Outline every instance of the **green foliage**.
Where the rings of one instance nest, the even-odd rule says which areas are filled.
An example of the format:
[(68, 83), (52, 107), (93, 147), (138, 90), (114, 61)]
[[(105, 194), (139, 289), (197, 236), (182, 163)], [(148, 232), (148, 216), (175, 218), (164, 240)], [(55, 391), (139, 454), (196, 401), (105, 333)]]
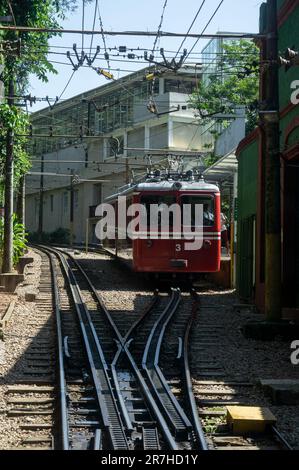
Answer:
[[(2, 79), (5, 86), (5, 93), (9, 96), (9, 82), (13, 80), (14, 95), (22, 95), (28, 91), (30, 74), (36, 75), (40, 80), (47, 82), (49, 73), (56, 73), (55, 69), (48, 59), (49, 47), (49, 39), (58, 34), (50, 33), (43, 33), (4, 31), (0, 31), (0, 41), (10, 41), (21, 40), (21, 52), (19, 57), (10, 55), (0, 55), (0, 63), (4, 65), (4, 69)], [(59, 28), (59, 20), (63, 20), (67, 12), (75, 9), (79, 0), (9, 0), (0, 0), (0, 16), (10, 15), (9, 2), (13, 11), (15, 23), (20, 26), (24, 26), (55, 29)], [(0, 203), (3, 203), (4, 165), (6, 153), (6, 136), (9, 129), (14, 131), (14, 185), (17, 186), (21, 176), (27, 172), (30, 166), (29, 157), (25, 150), (27, 141), (22, 135), (28, 134), (28, 120), (25, 114), (19, 108), (6, 105), (0, 105)]]
[(219, 157), (214, 154), (215, 153), (211, 153), (206, 157), (204, 159), (204, 163), (206, 167), (209, 167), (213, 165), (218, 161)]
[(47, 244), (50, 243), (50, 234), (43, 231), (40, 237), (38, 232), (32, 232), (28, 234), (28, 239), (30, 243), (43, 243)]
[(58, 229), (51, 233), (50, 240), (51, 243), (56, 244), (54, 243), (61, 244), (69, 244), (70, 240), (70, 231), (67, 229), (62, 228), (58, 228)]
[[(26, 249), (27, 236), (26, 235), (24, 225), (19, 222), (15, 213), (13, 216), (13, 262), (15, 266), (20, 258), (24, 253)], [(4, 239), (4, 220), (2, 217), (0, 220), (0, 259), (2, 264), (3, 251)]]
[[(10, 40), (21, 39), (22, 43), (21, 55), (17, 58), (2, 58), (5, 64), (4, 79), (6, 82), (13, 73), (17, 77), (16, 84), (20, 93), (24, 93), (28, 86), (28, 77), (30, 73), (35, 74), (41, 81), (48, 82), (48, 72), (56, 73), (54, 66), (48, 61), (47, 56), (49, 49), (48, 40), (59, 33), (44, 33), (22, 32), (18, 33), (12, 32), (2, 32), (0, 36), (1, 40)], [(17, 25), (27, 26), (52, 29), (60, 29), (59, 21), (63, 20), (68, 11), (73, 11), (77, 6), (79, 0), (10, 0), (15, 19)], [(0, 15), (9, 15), (10, 12), (7, 0), (0, 0)]]
[(17, 188), (21, 176), (29, 170), (30, 166), (29, 157), (25, 150), (26, 137), (22, 137), (29, 132), (28, 131), (29, 122), (25, 113), (15, 106), (11, 107), (6, 104), (0, 105), (0, 203), (3, 204), (4, 176), (4, 168), (6, 153), (6, 141), (7, 131), (10, 130), (14, 132), (14, 153), (15, 157), (14, 174), (14, 184)]
[(30, 233), (28, 238), (31, 243), (44, 243), (49, 244), (47, 243), (58, 244), (69, 244), (70, 238), (70, 231), (67, 229), (61, 228), (57, 228), (54, 232), (50, 233), (43, 232), (40, 237), (38, 233), (39, 232)]
[(236, 107), (241, 106), (245, 106), (247, 132), (253, 130), (257, 123), (258, 115), (259, 81), (259, 50), (253, 41), (245, 40), (239, 40), (223, 44), (223, 53), (222, 58), (219, 62), (218, 69), (209, 77), (209, 81), (201, 81), (197, 90), (193, 93), (190, 104), (198, 110), (204, 125), (208, 122), (213, 122), (216, 116), (217, 122), (221, 122), (223, 127), (227, 127), (230, 122), (230, 118), (217, 116), (218, 114), (232, 115), (236, 115)]

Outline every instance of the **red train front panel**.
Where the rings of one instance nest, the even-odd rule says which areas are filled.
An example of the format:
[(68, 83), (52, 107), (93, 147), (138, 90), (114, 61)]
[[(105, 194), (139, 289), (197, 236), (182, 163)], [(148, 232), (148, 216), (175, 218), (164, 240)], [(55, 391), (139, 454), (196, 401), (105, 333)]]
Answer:
[(191, 213), (192, 226), (187, 226), (181, 227), (184, 232), (190, 234), (194, 231), (195, 208), (196, 204), (201, 204), (203, 208), (204, 223), (203, 232), (203, 243), (201, 249), (186, 249), (186, 244), (193, 241), (178, 237), (169, 239), (157, 239), (157, 234), (151, 233), (149, 223), (147, 227), (140, 227), (143, 234), (148, 235), (149, 239), (138, 239), (133, 241), (133, 270), (140, 272), (151, 272), (160, 273), (165, 272), (180, 273), (201, 273), (216, 272), (220, 270), (221, 252), (221, 232), (220, 209), (220, 193), (199, 191), (182, 191), (160, 192), (142, 192), (134, 196), (133, 202), (142, 204), (149, 208), (149, 204), (159, 204), (163, 203), (169, 205), (176, 203), (181, 205), (190, 204), (193, 208)]

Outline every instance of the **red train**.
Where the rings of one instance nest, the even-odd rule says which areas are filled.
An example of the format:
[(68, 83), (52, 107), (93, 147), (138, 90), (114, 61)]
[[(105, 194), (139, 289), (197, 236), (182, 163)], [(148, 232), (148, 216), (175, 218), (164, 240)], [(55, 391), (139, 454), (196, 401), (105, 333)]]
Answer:
[[(144, 182), (127, 186), (123, 188), (116, 194), (107, 198), (105, 202), (113, 206), (116, 214), (116, 221), (115, 240), (108, 239), (102, 244), (114, 254), (130, 263), (136, 272), (153, 273), (159, 274), (168, 273), (175, 275), (182, 273), (190, 275), (200, 273), (216, 272), (220, 270), (221, 250), (221, 239), (220, 192), (218, 187), (208, 183), (198, 176), (194, 176), (191, 171), (184, 174), (161, 173), (157, 170), (154, 174), (150, 174)], [(174, 212), (170, 212), (169, 227), (162, 224), (163, 212), (172, 207), (176, 207)], [(136, 217), (135, 208), (132, 204), (139, 204), (146, 209), (146, 214)], [(129, 229), (125, 237), (118, 225), (121, 219)], [(151, 207), (153, 217), (158, 223), (154, 230), (150, 219)], [(197, 212), (201, 209), (201, 223), (199, 226)], [(186, 219), (183, 213), (184, 207), (188, 207)], [(135, 214), (135, 223), (132, 230), (133, 215)], [(123, 203), (119, 203), (121, 196)], [(181, 214), (176, 213), (181, 209)]]

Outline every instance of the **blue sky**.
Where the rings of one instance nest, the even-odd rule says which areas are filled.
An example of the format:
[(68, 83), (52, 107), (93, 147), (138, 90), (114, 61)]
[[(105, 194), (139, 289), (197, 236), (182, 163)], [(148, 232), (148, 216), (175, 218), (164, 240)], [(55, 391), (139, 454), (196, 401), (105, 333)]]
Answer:
[[(164, 0), (151, 0), (147, 2), (134, 0), (99, 0), (104, 29), (113, 31), (132, 30), (143, 30), (156, 31), (160, 21)], [(205, 33), (216, 33), (217, 31), (258, 32), (259, 8), (262, 1), (256, 0), (225, 0), (220, 9)], [(200, 5), (200, 0), (168, 0), (162, 28), (163, 31), (179, 32), (186, 33)], [(50, 96), (54, 98), (62, 93), (72, 73), (72, 67), (68, 65), (53, 64), (58, 71), (58, 75), (49, 74), (49, 83), (45, 84), (32, 76), (30, 82), (30, 94), (40, 97)], [(74, 75), (62, 98), (69, 98), (77, 94), (107, 83), (105, 79), (96, 74), (94, 70), (87, 68), (80, 68)], [(82, 38), (78, 35), (65, 34), (60, 38), (53, 38), (50, 43), (56, 53), (48, 57), (52, 61), (69, 63), (65, 54), (67, 50), (60, 47), (66, 47), (72, 50), (72, 46), (75, 42), (81, 51)], [(108, 48), (123, 46), (134, 48), (152, 48), (155, 38), (118, 36), (106, 36), (106, 43)], [(218, 4), (220, 0), (207, 0), (191, 32), (198, 33), (202, 31)], [(79, 7), (75, 14), (69, 14), (69, 18), (61, 25), (67, 29), (81, 29), (82, 23), (82, 11), (81, 0), (78, 0)], [(135, 71), (146, 66), (144, 63), (133, 63), (123, 62), (121, 57), (113, 57), (122, 61), (110, 63), (112, 69), (122, 69)], [(162, 38), (158, 46), (170, 51), (176, 51), (181, 42), (181, 38)], [(90, 5), (85, 7), (85, 29), (92, 29), (95, 0)], [(198, 62), (200, 52), (206, 41), (200, 40), (193, 52), (192, 61)], [(99, 45), (103, 53), (103, 42), (100, 35), (93, 38), (93, 47)], [(195, 39), (186, 40), (183, 47), (189, 50), (194, 45)], [(86, 36), (84, 40), (84, 50), (88, 53), (90, 45), (90, 37)], [(117, 79), (127, 73), (116, 70), (112, 72)], [(37, 103), (31, 110), (36, 110), (45, 107), (45, 103)], [(103, 60), (97, 60), (96, 65), (102, 67), (107, 67), (107, 63)], [(100, 23), (97, 15), (95, 28), (100, 30)]]

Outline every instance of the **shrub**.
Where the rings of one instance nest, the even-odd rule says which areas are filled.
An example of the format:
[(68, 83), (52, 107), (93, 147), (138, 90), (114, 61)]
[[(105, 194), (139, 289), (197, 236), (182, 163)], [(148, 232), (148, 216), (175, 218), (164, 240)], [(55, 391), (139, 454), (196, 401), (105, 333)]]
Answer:
[(69, 244), (70, 238), (70, 231), (67, 229), (63, 228), (59, 228), (50, 234), (50, 243), (57, 244)]
[(34, 244), (41, 243), (46, 243), (44, 244), (50, 243), (50, 234), (45, 232), (42, 232), (41, 237), (40, 237), (38, 232), (31, 232), (30, 234), (29, 232), (28, 238), (29, 242)]
[[(13, 264), (15, 265), (18, 263), (19, 259), (24, 253), (26, 249), (27, 245), (27, 235), (25, 231), (24, 225), (18, 222), (17, 215), (13, 213)], [(1, 265), (3, 260), (4, 238), (4, 218), (0, 218), (0, 253)]]

